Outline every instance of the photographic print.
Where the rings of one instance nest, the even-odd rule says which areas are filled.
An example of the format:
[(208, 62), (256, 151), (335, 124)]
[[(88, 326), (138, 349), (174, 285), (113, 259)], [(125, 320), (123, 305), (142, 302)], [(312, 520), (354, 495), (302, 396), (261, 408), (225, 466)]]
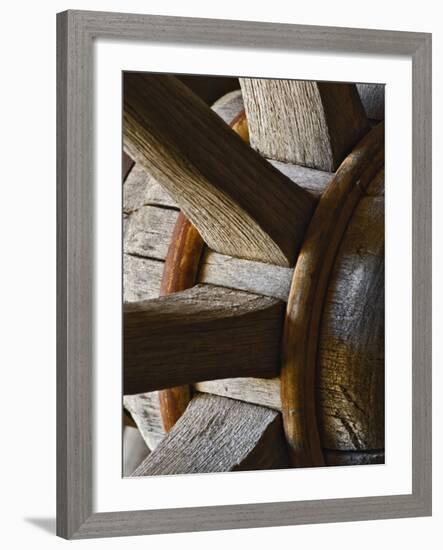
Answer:
[(123, 475), (130, 477), (302, 467), (384, 464), (384, 287), (384, 85), (123, 72), (123, 78), (123, 420)]

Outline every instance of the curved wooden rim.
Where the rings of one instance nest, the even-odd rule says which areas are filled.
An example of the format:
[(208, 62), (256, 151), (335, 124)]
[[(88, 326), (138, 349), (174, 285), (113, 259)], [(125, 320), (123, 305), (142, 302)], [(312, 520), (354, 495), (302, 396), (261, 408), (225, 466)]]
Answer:
[[(199, 266), (205, 244), (198, 231), (180, 210), (172, 235), (166, 258), (161, 282), (160, 295), (164, 295), (188, 289), (196, 284)], [(159, 391), (160, 413), (165, 431), (168, 433), (184, 412), (191, 398), (191, 388), (187, 386), (179, 386)], [(247, 127), (246, 115), (243, 108), (230, 122), (231, 127), (245, 142), (249, 142)]]
[[(204, 242), (197, 230), (181, 211), (175, 225), (166, 258), (161, 283), (160, 292), (161, 296), (188, 289), (195, 285), (201, 256), (204, 248)], [(165, 432), (169, 432), (176, 422), (184, 412), (191, 398), (190, 386), (179, 386), (159, 391), (160, 411)]]
[(381, 122), (365, 136), (343, 162), (320, 199), (307, 231), (295, 268), (287, 306), (282, 343), (281, 397), (284, 429), (293, 464), (297, 467), (322, 466), (324, 462), (317, 421), (315, 386), (318, 341), (325, 294), (336, 255), (346, 227), (359, 200), (384, 163), (384, 126)]

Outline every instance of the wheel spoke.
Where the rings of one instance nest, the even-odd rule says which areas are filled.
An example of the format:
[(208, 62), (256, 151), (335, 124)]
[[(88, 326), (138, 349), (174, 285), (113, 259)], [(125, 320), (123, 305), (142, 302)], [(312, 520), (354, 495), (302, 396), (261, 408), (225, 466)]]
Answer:
[(279, 369), (280, 340), (284, 311), (284, 302), (276, 299), (209, 285), (197, 285), (191, 289), (152, 300), (126, 305), (124, 311), (124, 394), (132, 394), (173, 387), (198, 381), (241, 376), (277, 376)]
[(128, 72), (125, 76), (124, 133), (125, 147), (136, 161), (141, 163), (164, 186), (197, 229), (210, 248), (224, 254), (286, 266), (293, 265), (315, 202), (306, 191), (286, 177), (247, 145), (237, 134), (183, 84), (173, 77)]
[(355, 84), (338, 84), (307, 81), (258, 79), (240, 79), (248, 122), (251, 146), (267, 158), (283, 161), (328, 171), (335, 171), (344, 158), (369, 129), (368, 121)]

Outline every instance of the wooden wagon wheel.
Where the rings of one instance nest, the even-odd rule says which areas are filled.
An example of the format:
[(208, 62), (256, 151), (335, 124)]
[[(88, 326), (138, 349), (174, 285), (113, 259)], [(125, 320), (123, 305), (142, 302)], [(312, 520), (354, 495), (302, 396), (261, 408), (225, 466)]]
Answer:
[[(148, 170), (183, 210), (175, 218), (161, 281), (160, 298), (132, 302), (125, 306), (124, 333), (124, 402), (150, 443), (152, 426), (145, 429), (142, 418), (148, 392), (159, 391), (159, 410), (165, 430), (169, 433), (133, 475), (282, 467), (377, 462), (382, 458), (383, 434), (383, 124), (371, 128), (355, 86), (324, 83), (241, 79), (242, 93), (229, 94), (218, 106), (219, 113), (233, 129), (174, 77), (130, 73), (125, 76), (125, 147), (140, 168)], [(344, 283), (350, 294), (337, 301)], [(211, 270), (211, 263), (227, 267)], [(358, 267), (353, 254), (363, 260)], [(337, 340), (337, 322), (342, 332)]]

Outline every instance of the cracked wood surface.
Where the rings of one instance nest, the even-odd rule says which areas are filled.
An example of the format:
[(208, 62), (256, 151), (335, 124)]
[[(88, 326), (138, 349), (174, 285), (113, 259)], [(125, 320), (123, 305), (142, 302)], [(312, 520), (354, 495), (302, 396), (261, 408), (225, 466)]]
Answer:
[(367, 118), (355, 85), (351, 84), (287, 80), (240, 78), (240, 82), (247, 116), (251, 146), (264, 157), (327, 171), (335, 171), (355, 144), (366, 134), (369, 129)]
[(318, 383), (317, 352), (321, 342), (319, 332), (324, 303), (335, 258), (348, 223), (357, 204), (366, 188), (384, 166), (384, 127), (382, 123), (368, 133), (342, 164), (321, 199), (309, 226), (295, 269), (287, 306), (282, 345), (281, 394), (284, 427), (294, 466), (324, 465), (320, 436), (318, 415), (323, 413), (317, 406), (317, 387)]
[(185, 413), (157, 447), (134, 472), (132, 476), (164, 475), (194, 473), (206, 473), (279, 468), (289, 467), (289, 461), (282, 426), (280, 413), (267, 408), (217, 396), (200, 394), (195, 396), (190, 403)]

